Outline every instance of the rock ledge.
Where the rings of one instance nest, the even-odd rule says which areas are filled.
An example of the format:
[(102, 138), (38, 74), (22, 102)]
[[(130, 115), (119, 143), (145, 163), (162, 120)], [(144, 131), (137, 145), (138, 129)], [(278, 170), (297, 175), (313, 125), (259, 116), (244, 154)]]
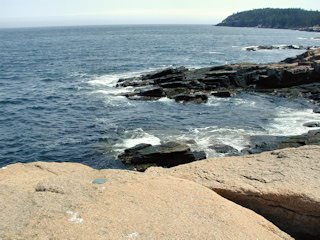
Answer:
[[(0, 170), (0, 239), (19, 239), (23, 240), (46, 239), (114, 239), (118, 240), (140, 239), (144, 240), (157, 239), (239, 239), (293, 239), (262, 217), (255, 213), (223, 198), (209, 189), (190, 181), (176, 178), (168, 175), (164, 176), (120, 170), (95, 170), (80, 164), (72, 163), (52, 163), (37, 162), (25, 164), (14, 164)], [(92, 182), (97, 179), (107, 181), (98, 181)]]

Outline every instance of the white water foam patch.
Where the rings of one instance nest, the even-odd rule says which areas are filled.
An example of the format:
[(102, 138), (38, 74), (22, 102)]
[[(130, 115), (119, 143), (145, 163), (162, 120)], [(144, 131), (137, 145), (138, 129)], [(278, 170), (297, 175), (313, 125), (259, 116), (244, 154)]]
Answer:
[(128, 72), (128, 73), (110, 74), (108, 74), (100, 76), (94, 76), (93, 79), (88, 82), (89, 84), (94, 85), (99, 85), (111, 87), (115, 87), (119, 79), (126, 78), (137, 77), (141, 75), (141, 72)]
[(318, 129), (320, 128), (310, 128), (303, 126), (304, 123), (311, 122), (320, 122), (320, 114), (314, 113), (312, 109), (299, 110), (282, 107), (278, 107), (280, 108), (275, 109), (275, 114), (276, 116), (270, 124), (266, 128), (268, 134), (278, 136), (287, 136), (300, 135), (306, 133), (310, 130)]
[(174, 104), (175, 102), (175, 100), (173, 99), (171, 99), (167, 97), (163, 97), (158, 100), (157, 101), (162, 103), (169, 104)]
[(240, 151), (248, 145), (250, 141), (250, 135), (260, 134), (256, 132), (251, 132), (247, 130), (242, 129), (220, 128), (213, 126), (208, 127), (192, 129), (191, 128), (190, 133), (191, 137), (196, 141), (196, 146), (191, 146), (192, 150), (204, 150), (207, 154), (207, 158), (215, 157), (219, 157), (224, 155), (218, 153), (214, 150), (209, 147), (216, 144), (223, 144), (228, 145)]
[(115, 144), (114, 147), (115, 151), (122, 151), (125, 149), (130, 148), (143, 143), (154, 145), (159, 145), (161, 142), (161, 140), (157, 137), (144, 131), (143, 129), (139, 128), (136, 129), (132, 131), (127, 131), (125, 132), (122, 140), (121, 141), (121, 142)]
[(88, 83), (92, 85), (100, 85), (104, 86), (115, 87), (119, 79), (123, 79), (137, 77), (151, 73), (159, 70), (163, 70), (167, 68), (174, 67), (171, 65), (161, 65), (163, 66), (155, 67), (149, 67), (148, 69), (140, 71), (135, 71), (123, 73), (113, 74), (108, 74), (100, 76), (93, 76), (92, 81), (91, 79)]
[(231, 98), (225, 98), (210, 96), (208, 99), (207, 103), (204, 105), (208, 107), (213, 107), (220, 106), (222, 104), (227, 103), (231, 101)]
[(169, 67), (173, 67), (170, 65), (166, 66), (161, 66), (158, 68), (149, 68), (144, 71), (134, 71), (125, 73), (113, 74), (108, 74), (100, 76), (93, 76), (91, 80), (88, 81), (88, 84), (94, 87), (95, 87), (95, 91), (92, 92), (95, 93), (100, 93), (111, 96), (115, 96), (117, 97), (122, 94), (128, 93), (133, 91), (135, 89), (132, 87), (121, 87), (117, 88), (116, 86), (119, 80), (122, 79), (137, 77), (148, 74), (154, 72), (158, 70), (162, 70)]
[(214, 54), (224, 54), (222, 52), (212, 51), (207, 51), (209, 52), (205, 52), (203, 53)]

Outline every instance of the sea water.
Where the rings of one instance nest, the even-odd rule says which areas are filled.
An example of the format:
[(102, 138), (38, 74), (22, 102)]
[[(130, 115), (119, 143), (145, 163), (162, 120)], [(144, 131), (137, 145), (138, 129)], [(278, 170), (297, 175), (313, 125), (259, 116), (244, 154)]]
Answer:
[(302, 123), (313, 121), (320, 121), (320, 115), (313, 113), (311, 104), (306, 99), (291, 99), (279, 98), (257, 93), (239, 93), (233, 98), (224, 98), (210, 97), (207, 103), (179, 105), (166, 97), (157, 101), (142, 102), (132, 101), (118, 94), (134, 90), (130, 88), (115, 88), (118, 78), (131, 77), (166, 68), (184, 66), (191, 69), (229, 63), (244, 62), (265, 63), (276, 62), (303, 52), (303, 50), (278, 49), (249, 52), (244, 49), (249, 46), (292, 45), (312, 46), (320, 44), (319, 33), (315, 33), (287, 30), (219, 27), (207, 25), (113, 25), (102, 26), (0, 29), (0, 167), (19, 162), (45, 161), (68, 162), (79, 162), (95, 168), (121, 168), (125, 167), (115, 159), (124, 149), (140, 143), (158, 144), (169, 141), (192, 142), (191, 148), (195, 150), (204, 150), (208, 157), (223, 156), (209, 147), (220, 142), (241, 150), (250, 142), (250, 136), (259, 135), (290, 136), (304, 133), (309, 130)]

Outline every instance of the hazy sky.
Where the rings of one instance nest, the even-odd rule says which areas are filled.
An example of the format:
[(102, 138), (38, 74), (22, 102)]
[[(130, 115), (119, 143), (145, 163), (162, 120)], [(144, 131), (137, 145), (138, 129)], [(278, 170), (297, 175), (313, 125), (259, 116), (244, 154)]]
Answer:
[(129, 24), (215, 24), (223, 20), (230, 14), (246, 10), (269, 7), (276, 8), (301, 8), (309, 10), (320, 10), (320, 0), (223, 0), (0, 0), (0, 27), (21, 27), (44, 26), (77, 25), (82, 25)]

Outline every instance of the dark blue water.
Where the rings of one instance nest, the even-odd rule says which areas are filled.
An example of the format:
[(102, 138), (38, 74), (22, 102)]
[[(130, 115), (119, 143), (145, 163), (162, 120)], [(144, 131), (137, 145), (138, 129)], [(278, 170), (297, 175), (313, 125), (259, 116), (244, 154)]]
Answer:
[(225, 143), (240, 149), (247, 144), (250, 135), (264, 134), (277, 135), (290, 135), (299, 134), (309, 131), (301, 125), (307, 121), (320, 120), (318, 115), (313, 114), (309, 103), (302, 99), (290, 100), (255, 94), (238, 94), (235, 98), (226, 99), (210, 98), (207, 104), (178, 105), (167, 99), (150, 102), (135, 102), (116, 95), (123, 91), (132, 91), (128, 89), (118, 89), (114, 87), (118, 79), (172, 66), (183, 66), (194, 68), (245, 61), (260, 63), (274, 62), (304, 52), (297, 50), (280, 50), (248, 52), (243, 49), (248, 46), (292, 44), (305, 46), (320, 45), (320, 41), (314, 39), (319, 34), (285, 30), (233, 28), (214, 27), (207, 25), (141, 25), (135, 26), (64, 27), (13, 29), (0, 29), (0, 167), (13, 163), (35, 161), (80, 162), (96, 168), (118, 168), (123, 166), (115, 160), (118, 153), (129, 147), (141, 142), (158, 143), (171, 140), (182, 141), (192, 139), (197, 142), (191, 148), (205, 150), (209, 157), (220, 156), (208, 147), (215, 143)]

